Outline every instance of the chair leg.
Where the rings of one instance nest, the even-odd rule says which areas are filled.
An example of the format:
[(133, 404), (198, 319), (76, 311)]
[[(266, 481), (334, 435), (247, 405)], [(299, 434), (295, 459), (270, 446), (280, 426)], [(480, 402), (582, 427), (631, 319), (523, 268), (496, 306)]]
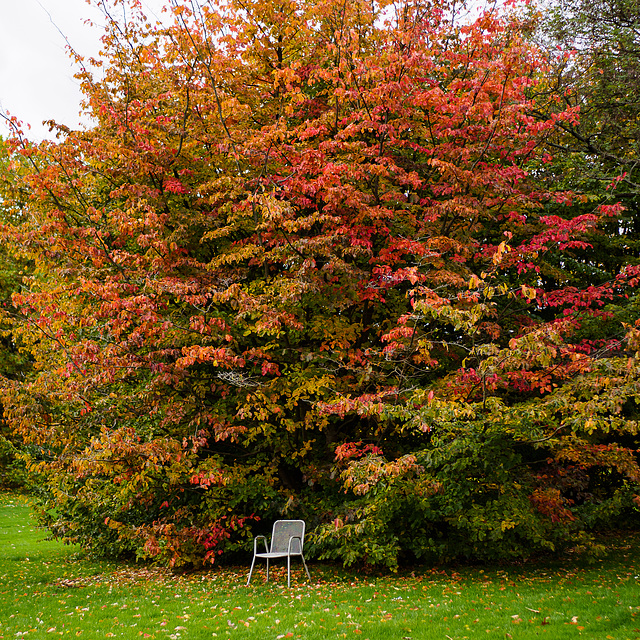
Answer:
[(290, 565), (290, 557), (288, 554), (287, 559), (287, 574), (288, 583), (287, 585), (289, 589), (290, 587), (290, 570), (291, 572)]
[(303, 555), (301, 553), (301, 556), (302, 562), (308, 578), (309, 582), (311, 582), (311, 577)]
[(250, 569), (249, 575), (248, 577), (247, 586), (249, 586), (252, 575), (255, 563), (255, 557), (254, 555)]
[(266, 561), (266, 581), (268, 584), (269, 580), (269, 558), (267, 558)]

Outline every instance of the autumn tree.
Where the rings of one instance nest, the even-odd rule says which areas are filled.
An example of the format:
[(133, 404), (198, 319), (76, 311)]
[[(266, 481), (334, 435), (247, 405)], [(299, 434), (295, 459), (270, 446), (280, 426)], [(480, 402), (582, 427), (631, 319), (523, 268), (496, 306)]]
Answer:
[(15, 168), (26, 166), (4, 197), (26, 192), (21, 220), (1, 228), (16, 252), (36, 265), (27, 290), (13, 295), (15, 333), (32, 354), (35, 371), (26, 383), (4, 380), (3, 397), (9, 418), (33, 450), (31, 469), (45, 484), (40, 516), (56, 534), (104, 552), (131, 553), (176, 564), (211, 562), (219, 554), (245, 548), (245, 537), (282, 513), (308, 519), (316, 554), (395, 567), (403, 557), (507, 556), (589, 543), (588, 532), (633, 509), (639, 474), (635, 456), (638, 328), (617, 322), (596, 352), (586, 349), (581, 327), (607, 318), (602, 304), (628, 296), (637, 286), (637, 268), (621, 269), (614, 280), (590, 287), (569, 269), (553, 282), (547, 276), (592, 244), (622, 209), (614, 205), (575, 215), (571, 194), (536, 183), (558, 123), (576, 124), (579, 109), (557, 105), (545, 120), (535, 113), (547, 58), (526, 39), (534, 24), (516, 11), (489, 12), (468, 25), (453, 19), (450, 7), (421, 2), (172, 3), (164, 24), (150, 24), (136, 0), (101, 2), (107, 22), (98, 74), (78, 56), (87, 109), (96, 126), (84, 132), (59, 127), (59, 140), (30, 146), (17, 130), (11, 141)]

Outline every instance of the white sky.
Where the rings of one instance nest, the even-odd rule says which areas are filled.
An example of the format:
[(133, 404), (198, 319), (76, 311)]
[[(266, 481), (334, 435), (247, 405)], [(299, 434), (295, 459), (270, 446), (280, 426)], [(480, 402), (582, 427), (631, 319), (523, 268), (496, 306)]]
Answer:
[[(51, 136), (41, 121), (53, 119), (72, 128), (78, 127), (81, 96), (77, 80), (73, 77), (75, 68), (67, 54), (65, 36), (73, 47), (83, 56), (95, 56), (99, 50), (101, 29), (86, 25), (85, 21), (90, 18), (101, 25), (101, 14), (84, 0), (0, 0), (0, 108), (32, 127), (25, 131), (30, 139), (39, 140)], [(164, 3), (160, 0), (145, 0), (143, 4), (154, 9), (157, 14)], [(0, 122), (0, 137), (7, 134), (6, 124)]]

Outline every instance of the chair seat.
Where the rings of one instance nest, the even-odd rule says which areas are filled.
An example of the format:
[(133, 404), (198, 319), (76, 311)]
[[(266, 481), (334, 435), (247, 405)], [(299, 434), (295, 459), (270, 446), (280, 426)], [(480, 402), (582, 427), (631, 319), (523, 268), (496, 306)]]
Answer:
[(279, 550), (275, 552), (264, 552), (255, 554), (256, 557), (272, 559), (273, 558), (281, 558), (286, 557), (289, 555), (294, 556), (295, 555), (303, 555), (299, 552), (295, 552), (293, 551), (289, 554), (285, 551), (280, 552)]

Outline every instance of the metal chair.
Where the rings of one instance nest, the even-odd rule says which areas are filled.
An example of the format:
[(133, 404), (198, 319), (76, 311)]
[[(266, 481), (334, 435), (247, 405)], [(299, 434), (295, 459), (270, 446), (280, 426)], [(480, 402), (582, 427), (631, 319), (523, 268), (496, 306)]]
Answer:
[[(247, 587), (250, 583), (256, 558), (265, 558), (267, 563), (266, 582), (269, 582), (269, 563), (271, 559), (287, 557), (287, 584), (290, 589), (290, 561), (292, 556), (300, 556), (309, 581), (311, 580), (310, 575), (303, 554), (305, 524), (304, 520), (277, 520), (273, 526), (270, 550), (267, 544), (267, 538), (261, 535), (254, 538), (254, 553), (247, 583)], [(261, 538), (264, 542), (265, 552), (258, 552), (258, 543)]]

